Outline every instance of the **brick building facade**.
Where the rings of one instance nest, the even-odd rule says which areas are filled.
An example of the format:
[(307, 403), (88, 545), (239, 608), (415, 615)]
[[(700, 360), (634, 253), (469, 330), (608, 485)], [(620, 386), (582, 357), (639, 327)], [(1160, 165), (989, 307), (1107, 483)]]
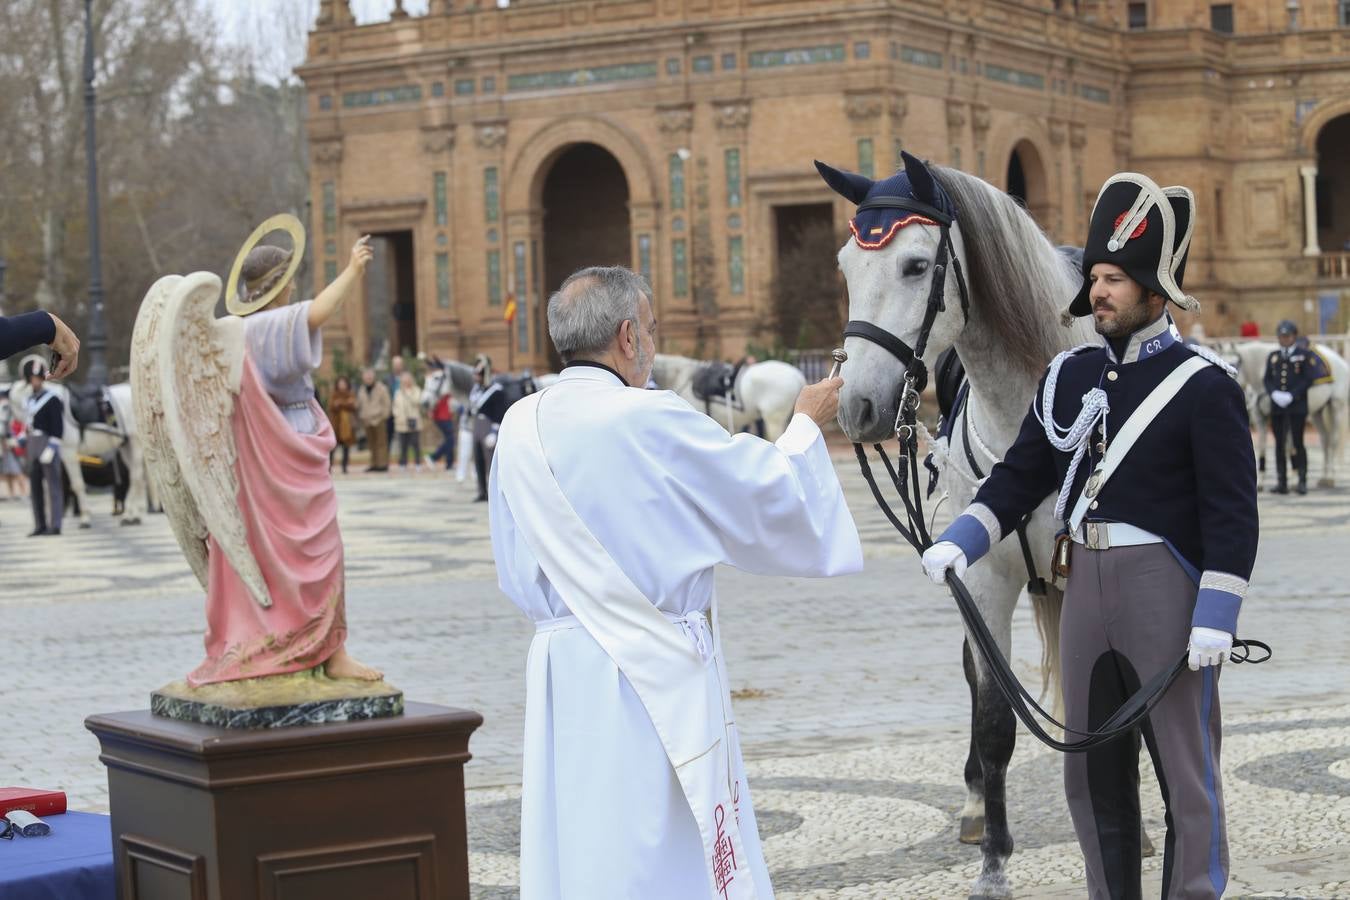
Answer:
[[(1294, 317), (1309, 331), (1345, 328), (1350, 270), (1350, 0), (1252, 0), (1227, 4), (1174, 0), (1139, 3), (1050, 0), (515, 0), (504, 10), (491, 3), (430, 0), (427, 13), (357, 27), (344, 0), (323, 0), (300, 74), (307, 85), (313, 207), (312, 240), (320, 285), (336, 273), (356, 235), (376, 233), (381, 249), (364, 304), (353, 304), (330, 338), (359, 360), (410, 347), (467, 359), (480, 350), (517, 366), (550, 367), (543, 302), (566, 274), (585, 263), (623, 263), (646, 274), (654, 286), (664, 349), (734, 358), (749, 342), (772, 343), (774, 296), (790, 230), (815, 221), (842, 237), (851, 210), (814, 174), (812, 158), (881, 177), (893, 170), (900, 149), (970, 171), (1020, 196), (1056, 242), (1080, 242), (1098, 186), (1113, 172), (1128, 167), (1196, 190), (1200, 217), (1186, 287), (1203, 300), (1208, 333), (1232, 332), (1249, 315), (1268, 332), (1279, 318)], [(502, 313), (513, 299), (519, 314), (509, 327)]]

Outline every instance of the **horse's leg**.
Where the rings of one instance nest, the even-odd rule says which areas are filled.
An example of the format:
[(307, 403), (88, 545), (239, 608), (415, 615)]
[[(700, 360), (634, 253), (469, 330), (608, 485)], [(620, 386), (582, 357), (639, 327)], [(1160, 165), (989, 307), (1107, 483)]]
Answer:
[[(974, 726), (974, 739), (984, 779), (985, 828), (981, 843), (982, 871), (972, 887), (971, 896), (980, 900), (1003, 900), (1012, 896), (1006, 872), (1006, 863), (1014, 848), (1014, 842), (1008, 826), (1006, 803), (1006, 773), (1015, 746), (1016, 721), (1010, 705), (990, 676), (983, 660), (977, 660), (976, 716)], [(1023, 580), (989, 571), (984, 579), (984, 590), (974, 594), (979, 603), (984, 619), (1005, 657), (1010, 655), (1012, 615)]]
[(145, 473), (143, 456), (139, 442), (134, 435), (129, 435), (126, 443), (120, 452), (126, 464), (128, 472), (128, 491), (123, 510), (122, 525), (140, 525), (142, 515), (146, 513)]
[(65, 468), (71, 491), (74, 495), (78, 508), (79, 529), (87, 529), (91, 527), (91, 518), (85, 485), (80, 467), (78, 441), (63, 440), (61, 444), (61, 456), (64, 469)]
[(959, 837), (960, 843), (981, 844), (984, 835), (985, 811), (983, 769), (980, 760), (976, 740), (976, 731), (978, 720), (978, 678), (968, 638), (962, 642), (963, 667), (971, 698), (971, 732), (969, 749), (964, 771), (964, 779), (967, 790), (966, 802), (961, 812)]

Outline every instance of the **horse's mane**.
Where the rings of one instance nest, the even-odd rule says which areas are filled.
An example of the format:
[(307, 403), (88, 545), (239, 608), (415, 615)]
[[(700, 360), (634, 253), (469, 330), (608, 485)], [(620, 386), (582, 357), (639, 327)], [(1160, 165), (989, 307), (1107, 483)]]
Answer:
[(1058, 352), (1076, 344), (1076, 329), (1063, 327), (1059, 314), (1080, 286), (1079, 273), (1046, 236), (1026, 209), (1015, 199), (978, 178), (955, 169), (930, 164), (932, 172), (956, 203), (967, 265), (965, 272), (972, 304), (1002, 340), (1012, 362), (1030, 373), (1040, 373)]

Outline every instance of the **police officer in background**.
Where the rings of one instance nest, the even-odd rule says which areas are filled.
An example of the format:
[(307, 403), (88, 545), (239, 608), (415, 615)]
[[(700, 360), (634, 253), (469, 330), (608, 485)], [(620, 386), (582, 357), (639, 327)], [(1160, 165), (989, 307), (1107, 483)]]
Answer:
[(1294, 322), (1285, 319), (1277, 326), (1277, 337), (1281, 348), (1269, 354), (1263, 380), (1264, 386), (1271, 400), (1271, 422), (1276, 448), (1277, 485), (1273, 492), (1288, 495), (1285, 435), (1289, 436), (1294, 446), (1290, 455), (1298, 477), (1296, 492), (1301, 495), (1307, 494), (1307, 459), (1304, 444), (1304, 433), (1308, 411), (1307, 392), (1313, 381), (1310, 351), (1298, 342), (1298, 329)]
[(59, 535), (61, 530), (64, 496), (60, 452), (61, 437), (64, 433), (64, 408), (61, 398), (46, 387), (47, 365), (39, 359), (29, 359), (23, 366), (22, 375), (33, 390), (27, 402), (27, 414), (30, 422), (26, 446), (35, 529), (29, 536)]

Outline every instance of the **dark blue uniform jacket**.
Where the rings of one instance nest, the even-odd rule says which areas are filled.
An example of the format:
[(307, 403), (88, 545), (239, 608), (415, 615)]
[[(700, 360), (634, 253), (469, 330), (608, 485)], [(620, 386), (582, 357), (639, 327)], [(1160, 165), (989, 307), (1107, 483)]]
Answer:
[[(1235, 632), (1238, 611), (1255, 561), (1258, 536), (1255, 464), (1244, 395), (1237, 383), (1221, 368), (1212, 364), (1194, 375), (1140, 436), (1089, 509), (1086, 521), (1124, 522), (1163, 538), (1199, 586), (1193, 624)], [(939, 539), (959, 544), (972, 563), (1000, 538), (1013, 532), (1020, 520), (1061, 488), (1072, 456), (1051, 446), (1039, 417), (1045, 385), (1043, 378), (1033, 407), (1024, 420), (1018, 438), (978, 492), (973, 504)], [(1086, 393), (1100, 386), (1110, 404), (1106, 420), (1108, 441), (1157, 385), (1175, 368), (1193, 356), (1193, 351), (1155, 323), (1132, 337), (1120, 362), (1107, 346), (1082, 351), (1066, 359), (1059, 373), (1053, 408), (1055, 420), (1066, 428), (1076, 419)], [(1065, 509), (1068, 516), (1100, 458), (1100, 433), (1094, 428), (1086, 457), (1080, 465)]]
[(1287, 356), (1281, 348), (1274, 351), (1268, 356), (1262, 383), (1268, 395), (1278, 390), (1289, 392), (1294, 398), (1288, 406), (1282, 408), (1272, 403), (1271, 414), (1276, 415), (1308, 415), (1307, 393), (1314, 383), (1330, 378), (1330, 373), (1324, 361), (1309, 346), (1305, 340), (1293, 344)]
[(41, 344), (47, 344), (55, 339), (55, 325), (50, 315), (40, 309), (32, 312), (10, 317), (0, 317), (0, 360), (26, 349)]

